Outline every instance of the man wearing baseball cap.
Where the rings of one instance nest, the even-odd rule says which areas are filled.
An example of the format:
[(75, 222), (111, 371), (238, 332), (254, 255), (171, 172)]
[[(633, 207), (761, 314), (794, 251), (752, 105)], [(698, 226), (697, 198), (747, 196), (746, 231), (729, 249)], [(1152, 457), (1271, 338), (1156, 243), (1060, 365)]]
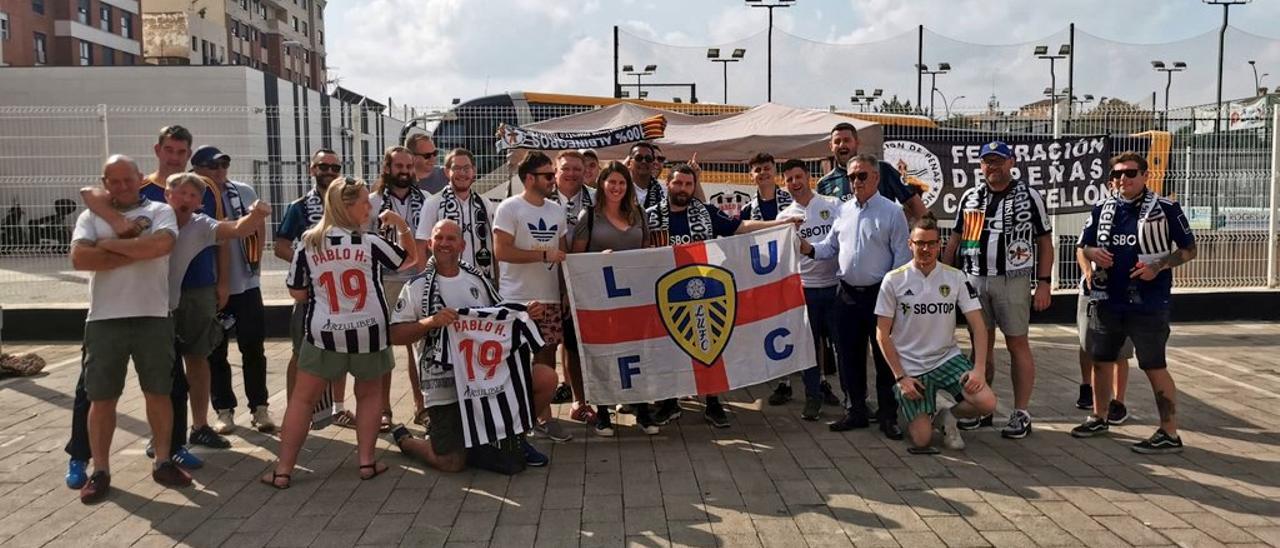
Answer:
[[(260, 286), (260, 267), (266, 234), (265, 223), (261, 223), (249, 237), (229, 242), (229, 299), (218, 315), (224, 334), (208, 356), (211, 405), (217, 417), (211, 426), (214, 432), (224, 435), (234, 432), (234, 413), (238, 403), (232, 387), (231, 368), (226, 357), (232, 329), (242, 357), (245, 393), (252, 416), (251, 424), (262, 432), (273, 432), (276, 424), (267, 410), (269, 393), (266, 386), (265, 327), (265, 313)], [(193, 171), (213, 181), (213, 190), (221, 196), (227, 220), (234, 220), (248, 215), (258, 196), (250, 185), (229, 179), (232, 158), (216, 147), (207, 145), (195, 149), (192, 158)]]
[[(995, 326), (1004, 334), (1011, 357), (1014, 410), (1002, 432), (1005, 438), (1020, 439), (1031, 433), (1031, 418), (1028, 409), (1035, 378), (1035, 368), (1028, 338), (1028, 327), (1031, 308), (1042, 310), (1049, 306), (1051, 273), (1054, 263), (1054, 249), (1048, 215), (1042, 196), (1027, 183), (1012, 176), (1013, 154), (1009, 144), (993, 140), (980, 148), (981, 168), (985, 182), (968, 189), (959, 200), (960, 207), (943, 255), (944, 261), (964, 271), (978, 291), (985, 322), (991, 331), (987, 341), (986, 384), (991, 385), (994, 373), (992, 352)], [(961, 422), (959, 428), (970, 430), (993, 423), (990, 416)], [(1031, 295), (1030, 279), (1034, 275), (1037, 280), (1033, 302)]]

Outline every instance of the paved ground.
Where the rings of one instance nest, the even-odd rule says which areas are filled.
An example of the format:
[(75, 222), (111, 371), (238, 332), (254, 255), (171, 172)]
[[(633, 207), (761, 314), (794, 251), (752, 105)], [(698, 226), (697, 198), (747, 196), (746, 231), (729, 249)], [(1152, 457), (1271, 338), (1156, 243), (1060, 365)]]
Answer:
[[(991, 430), (968, 434), (969, 450), (936, 457), (907, 456), (904, 446), (867, 431), (833, 435), (823, 424), (799, 421), (800, 404), (762, 408), (763, 387), (730, 395), (733, 427), (712, 430), (695, 411), (651, 439), (628, 427), (613, 439), (596, 438), (575, 424), (573, 442), (536, 441), (552, 455), (552, 465), (511, 478), (483, 472), (440, 474), (406, 460), (386, 441), (379, 442), (379, 455), (393, 470), (370, 482), (357, 481), (353, 431), (329, 428), (308, 439), (292, 490), (278, 492), (256, 483), (278, 445), (275, 438), (244, 431), (233, 437), (235, 450), (201, 453), (209, 464), (195, 475), (199, 487), (179, 491), (162, 489), (148, 478), (141, 399), (131, 379), (115, 442), (114, 496), (98, 506), (84, 507), (62, 481), (71, 392), (79, 366), (76, 345), (8, 344), (6, 352), (38, 351), (50, 362), (46, 375), (0, 381), (0, 542), (13, 545), (112, 546), (412, 545), (417, 546), (841, 546), (1220, 545), (1280, 546), (1280, 421), (1280, 324), (1176, 325), (1171, 363), (1181, 391), (1179, 404), (1188, 450), (1177, 456), (1149, 457), (1131, 453), (1127, 444), (1152, 432), (1154, 410), (1146, 382), (1136, 370), (1130, 403), (1136, 418), (1107, 439), (1074, 440), (1066, 433), (1083, 415), (1073, 408), (1078, 373), (1073, 328), (1035, 325), (1032, 336), (1040, 371), (1034, 405), (1036, 432), (1025, 441), (1007, 441)], [(270, 342), (272, 405), (281, 414), (287, 342)], [(396, 378), (396, 412), (407, 419), (410, 407), (406, 382)], [(997, 385), (1004, 411), (1009, 387), (1005, 376)]]

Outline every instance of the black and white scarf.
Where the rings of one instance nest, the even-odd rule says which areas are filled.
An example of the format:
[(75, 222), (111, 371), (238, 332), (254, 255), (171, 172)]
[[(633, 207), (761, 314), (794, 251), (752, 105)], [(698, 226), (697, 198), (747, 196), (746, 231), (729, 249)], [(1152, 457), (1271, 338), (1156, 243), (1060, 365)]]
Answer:
[(477, 267), (491, 277), (493, 270), (493, 255), (490, 249), (491, 228), (484, 199), (474, 191), (470, 192), (468, 205), (471, 211), (470, 218), (474, 226), (464, 223), (460, 201), (457, 197), (452, 185), (448, 185), (441, 191), (438, 215), (438, 219), (448, 219), (458, 223), (463, 233), (472, 235), (475, 240), (472, 247)]
[[(408, 189), (408, 216), (404, 218), (412, 233), (416, 228), (416, 224), (420, 218), (422, 209), (425, 203), (425, 195), (411, 185)], [(393, 200), (398, 200), (389, 188), (384, 187), (381, 198), (382, 198), (379, 215), (375, 217), (375, 224), (383, 211), (394, 211)], [(398, 235), (389, 227), (381, 227), (384, 238), (393, 243), (398, 243)]]
[[(446, 307), (438, 287), (436, 261), (434, 256), (428, 260), (425, 270), (419, 277), (424, 279), (422, 301), (418, 304), (426, 317), (433, 315)], [(424, 338), (424, 347), (419, 359), (419, 367), (422, 379), (429, 379), (427, 371), (434, 365), (451, 371), (452, 367), (443, 357), (443, 346), (441, 342), (445, 330), (439, 328), (428, 332)], [(491, 303), (495, 305), (502, 301), (488, 274), (465, 262), (459, 261), (460, 275), (470, 275), (481, 279)]]
[[(1035, 229), (1032, 215), (1025, 215), (1022, 221), (1018, 220), (1018, 211), (1031, 212), (1035, 207), (1029, 186), (1021, 180), (1014, 180), (1001, 201), (999, 215), (1001, 215), (1005, 249), (1034, 249)], [(980, 184), (962, 208), (966, 210), (978, 210), (985, 214), (996, 195), (987, 184)], [(1035, 267), (1035, 261), (1015, 263), (1014, 254), (1005, 252), (1005, 276), (1023, 275), (1032, 272)], [(975, 246), (963, 250), (971, 254), (980, 253), (980, 247)]]
[(686, 213), (689, 230), (688, 234), (679, 235), (671, 234), (669, 222), (671, 213), (668, 199), (663, 199), (654, 207), (647, 211), (648, 225), (651, 231), (667, 236), (669, 245), (681, 244), (709, 240), (714, 237), (714, 227), (710, 212), (706, 206), (695, 198), (690, 198)]
[[(1173, 250), (1173, 245), (1169, 236), (1167, 219), (1163, 209), (1159, 205), (1159, 195), (1149, 189), (1144, 189), (1144, 194), (1133, 203), (1139, 203), (1138, 235), (1139, 254), (1143, 255), (1168, 253)], [(1101, 204), (1097, 232), (1097, 242), (1099, 247), (1107, 247), (1112, 241), (1117, 209), (1130, 202), (1117, 192)]]
[(565, 196), (556, 190), (549, 199), (563, 206), (569, 224), (576, 224), (580, 212), (593, 206), (593, 202), (588, 187), (582, 186), (575, 197), (571, 198)]
[(663, 186), (656, 178), (651, 180), (648, 186), (643, 206), (645, 210), (657, 206), (660, 202), (664, 202), (664, 194)]
[[(260, 254), (255, 253), (257, 249), (257, 240), (259, 236), (256, 232), (238, 241), (241, 248), (242, 256), (245, 260), (245, 268), (250, 275), (258, 272), (261, 260)], [(244, 204), (235, 182), (227, 181), (224, 186), (227, 206), (232, 215), (227, 215), (227, 219), (238, 219), (247, 215), (248, 211)]]
[(316, 225), (322, 219), (324, 211), (324, 203), (322, 195), (317, 189), (313, 188), (306, 193), (302, 198), (307, 217), (308, 227)]
[[(776, 214), (782, 214), (780, 213), (792, 204), (793, 198), (788, 192), (782, 189), (775, 190)], [(760, 205), (762, 201), (758, 189), (753, 198), (748, 204), (751, 209), (750, 214), (750, 220), (764, 221)]]

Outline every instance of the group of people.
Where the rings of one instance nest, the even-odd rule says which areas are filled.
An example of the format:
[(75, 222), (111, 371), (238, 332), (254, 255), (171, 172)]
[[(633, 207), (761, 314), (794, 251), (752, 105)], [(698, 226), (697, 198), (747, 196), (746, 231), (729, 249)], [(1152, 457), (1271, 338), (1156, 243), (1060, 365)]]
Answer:
[[(786, 225), (795, 226), (800, 240), (800, 275), (818, 356), (833, 354), (841, 394), (835, 394), (818, 363), (803, 370), (803, 420), (819, 421), (824, 405), (842, 405), (831, 431), (867, 428), (873, 421), (890, 440), (910, 437), (910, 452), (932, 453), (935, 430), (949, 449), (964, 448), (960, 431), (993, 425), (994, 328), (1003, 331), (1012, 362), (1013, 412), (1000, 433), (1013, 440), (1031, 435), (1035, 367), (1028, 339), (1030, 311), (1049, 307), (1054, 248), (1048, 214), (1038, 190), (1013, 177), (1014, 151), (999, 140), (980, 147), (984, 181), (965, 192), (949, 236), (894, 167), (860, 151), (857, 129), (843, 122), (829, 133), (834, 168), (814, 185), (806, 162), (759, 153), (747, 163), (757, 191), (736, 219), (707, 202), (696, 160), (668, 168), (657, 143), (635, 142), (623, 160), (602, 163), (595, 151), (529, 152), (515, 169), (524, 190), (494, 206), (473, 190), (477, 167), (472, 152), (454, 148), (437, 167), (435, 143), (424, 134), (387, 150), (374, 185), (343, 175), (343, 162), (334, 150), (319, 149), (310, 158), (313, 187), (287, 207), (275, 233), (275, 255), (290, 263), (286, 283), (295, 302), (290, 328), (292, 346), (279, 458), (261, 482), (287, 489), (308, 430), (329, 423), (356, 429), (359, 476), (370, 480), (388, 469), (374, 458), (377, 435), (385, 432), (404, 454), (450, 473), (468, 467), (467, 425), (442, 334), (464, 310), (509, 304), (526, 313), (537, 330), (519, 398), (534, 414), (531, 434), (562, 443), (573, 437), (551, 413), (551, 403), (571, 403), (570, 419), (587, 423), (600, 436), (615, 436), (615, 412), (631, 413), (640, 431), (653, 436), (685, 411), (679, 398), (655, 402), (588, 402), (575, 328), (560, 266), (569, 253), (605, 253), (690, 243)], [(235, 333), (244, 361), (245, 386), (254, 426), (267, 433), (276, 429), (266, 404), (263, 311), (258, 276), (269, 209), (248, 185), (226, 179), (231, 158), (209, 145), (191, 152), (191, 133), (172, 125), (162, 130), (155, 150), (160, 167), (144, 178), (131, 158), (113, 155), (103, 167), (102, 187), (82, 191), (87, 209), (77, 221), (71, 255), (75, 269), (91, 271), (91, 298), (66, 482), (89, 504), (105, 497), (110, 485), (109, 448), (129, 358), (135, 363), (147, 406), (155, 481), (168, 486), (185, 486), (200, 462), (181, 442), (225, 449), (236, 424), (225, 351), (227, 335)], [(1195, 241), (1179, 206), (1148, 189), (1146, 159), (1126, 152), (1111, 159), (1112, 194), (1095, 208), (1082, 234), (1078, 258), (1086, 274), (1080, 315), (1082, 390), (1079, 404), (1094, 411), (1072, 434), (1096, 437), (1127, 417), (1113, 387), (1118, 361), (1134, 351), (1155, 392), (1161, 428), (1133, 450), (1157, 454), (1180, 450), (1173, 380), (1164, 368), (1172, 269), (1195, 257)], [(425, 427), (425, 438), (395, 420), (390, 395), (395, 362), (392, 345), (405, 345), (414, 423)], [(712, 427), (729, 427), (729, 412), (714, 394), (700, 408)], [(527, 466), (545, 466), (548, 457), (521, 435), (513, 441)], [(955, 340), (958, 311), (971, 332), (972, 352), (964, 354)], [(787, 405), (793, 392), (785, 377), (768, 398), (769, 405)], [(877, 409), (868, 405), (868, 354), (873, 364)], [(354, 377), (355, 409), (346, 405), (346, 375)], [(938, 390), (949, 392), (956, 404), (939, 409)], [(217, 420), (206, 420), (211, 397)], [(184, 424), (189, 398), (192, 428)]]

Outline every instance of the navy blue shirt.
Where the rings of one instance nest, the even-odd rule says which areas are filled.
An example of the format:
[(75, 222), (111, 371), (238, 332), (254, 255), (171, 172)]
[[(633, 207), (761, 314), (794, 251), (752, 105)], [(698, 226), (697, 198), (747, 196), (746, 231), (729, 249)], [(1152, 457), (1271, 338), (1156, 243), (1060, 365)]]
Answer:
[[(1150, 222), (1146, 242), (1139, 242), (1138, 224), (1142, 199), (1132, 202), (1124, 201), (1116, 208), (1110, 242), (1105, 248), (1114, 256), (1112, 268), (1096, 270), (1092, 279), (1096, 291), (1105, 291), (1104, 304), (1113, 309), (1151, 311), (1168, 309), (1172, 285), (1172, 270), (1163, 270), (1151, 281), (1130, 278), (1130, 274), (1141, 259), (1148, 262), (1165, 255), (1174, 248), (1183, 249), (1195, 246), (1195, 239), (1180, 205), (1164, 198), (1158, 198), (1157, 205), (1165, 213), (1162, 221)], [(1102, 208), (1100, 204), (1094, 207), (1082, 233), (1081, 246), (1098, 247), (1098, 226)], [(1167, 226), (1167, 240), (1164, 235)]]
[[(205, 248), (191, 260), (181, 285), (182, 289), (201, 288), (211, 286), (217, 282), (216, 256), (217, 245)], [(217, 220), (221, 220), (225, 218), (220, 201), (212, 190), (206, 187), (203, 197), (203, 203), (200, 212)], [(140, 194), (150, 200), (162, 203), (167, 203), (165, 196), (165, 186), (148, 178), (146, 182), (140, 190)]]
[[(897, 170), (890, 163), (879, 161), (879, 178), (878, 191), (882, 196), (903, 205), (917, 193), (913, 188), (905, 184)], [(842, 201), (848, 201), (853, 198), (853, 188), (849, 180), (846, 167), (838, 166), (818, 181), (816, 189), (819, 194), (836, 197)]]
[[(764, 201), (759, 201), (761, 219), (767, 221), (776, 220), (778, 212), (777, 201), (776, 196), (774, 200)], [(751, 219), (751, 212), (752, 210), (750, 202), (742, 208), (740, 215), (740, 219)]]
[(295, 242), (301, 237), (302, 233), (311, 226), (309, 222), (304, 199), (301, 198), (289, 204), (279, 224), (275, 233), (275, 237), (289, 240)]
[[(727, 216), (716, 207), (704, 204), (709, 213), (712, 223), (713, 234), (717, 237), (726, 237), (735, 234), (741, 224), (741, 220), (733, 219)], [(690, 232), (687, 211), (671, 212), (668, 221), (668, 230), (673, 235), (687, 236)]]

